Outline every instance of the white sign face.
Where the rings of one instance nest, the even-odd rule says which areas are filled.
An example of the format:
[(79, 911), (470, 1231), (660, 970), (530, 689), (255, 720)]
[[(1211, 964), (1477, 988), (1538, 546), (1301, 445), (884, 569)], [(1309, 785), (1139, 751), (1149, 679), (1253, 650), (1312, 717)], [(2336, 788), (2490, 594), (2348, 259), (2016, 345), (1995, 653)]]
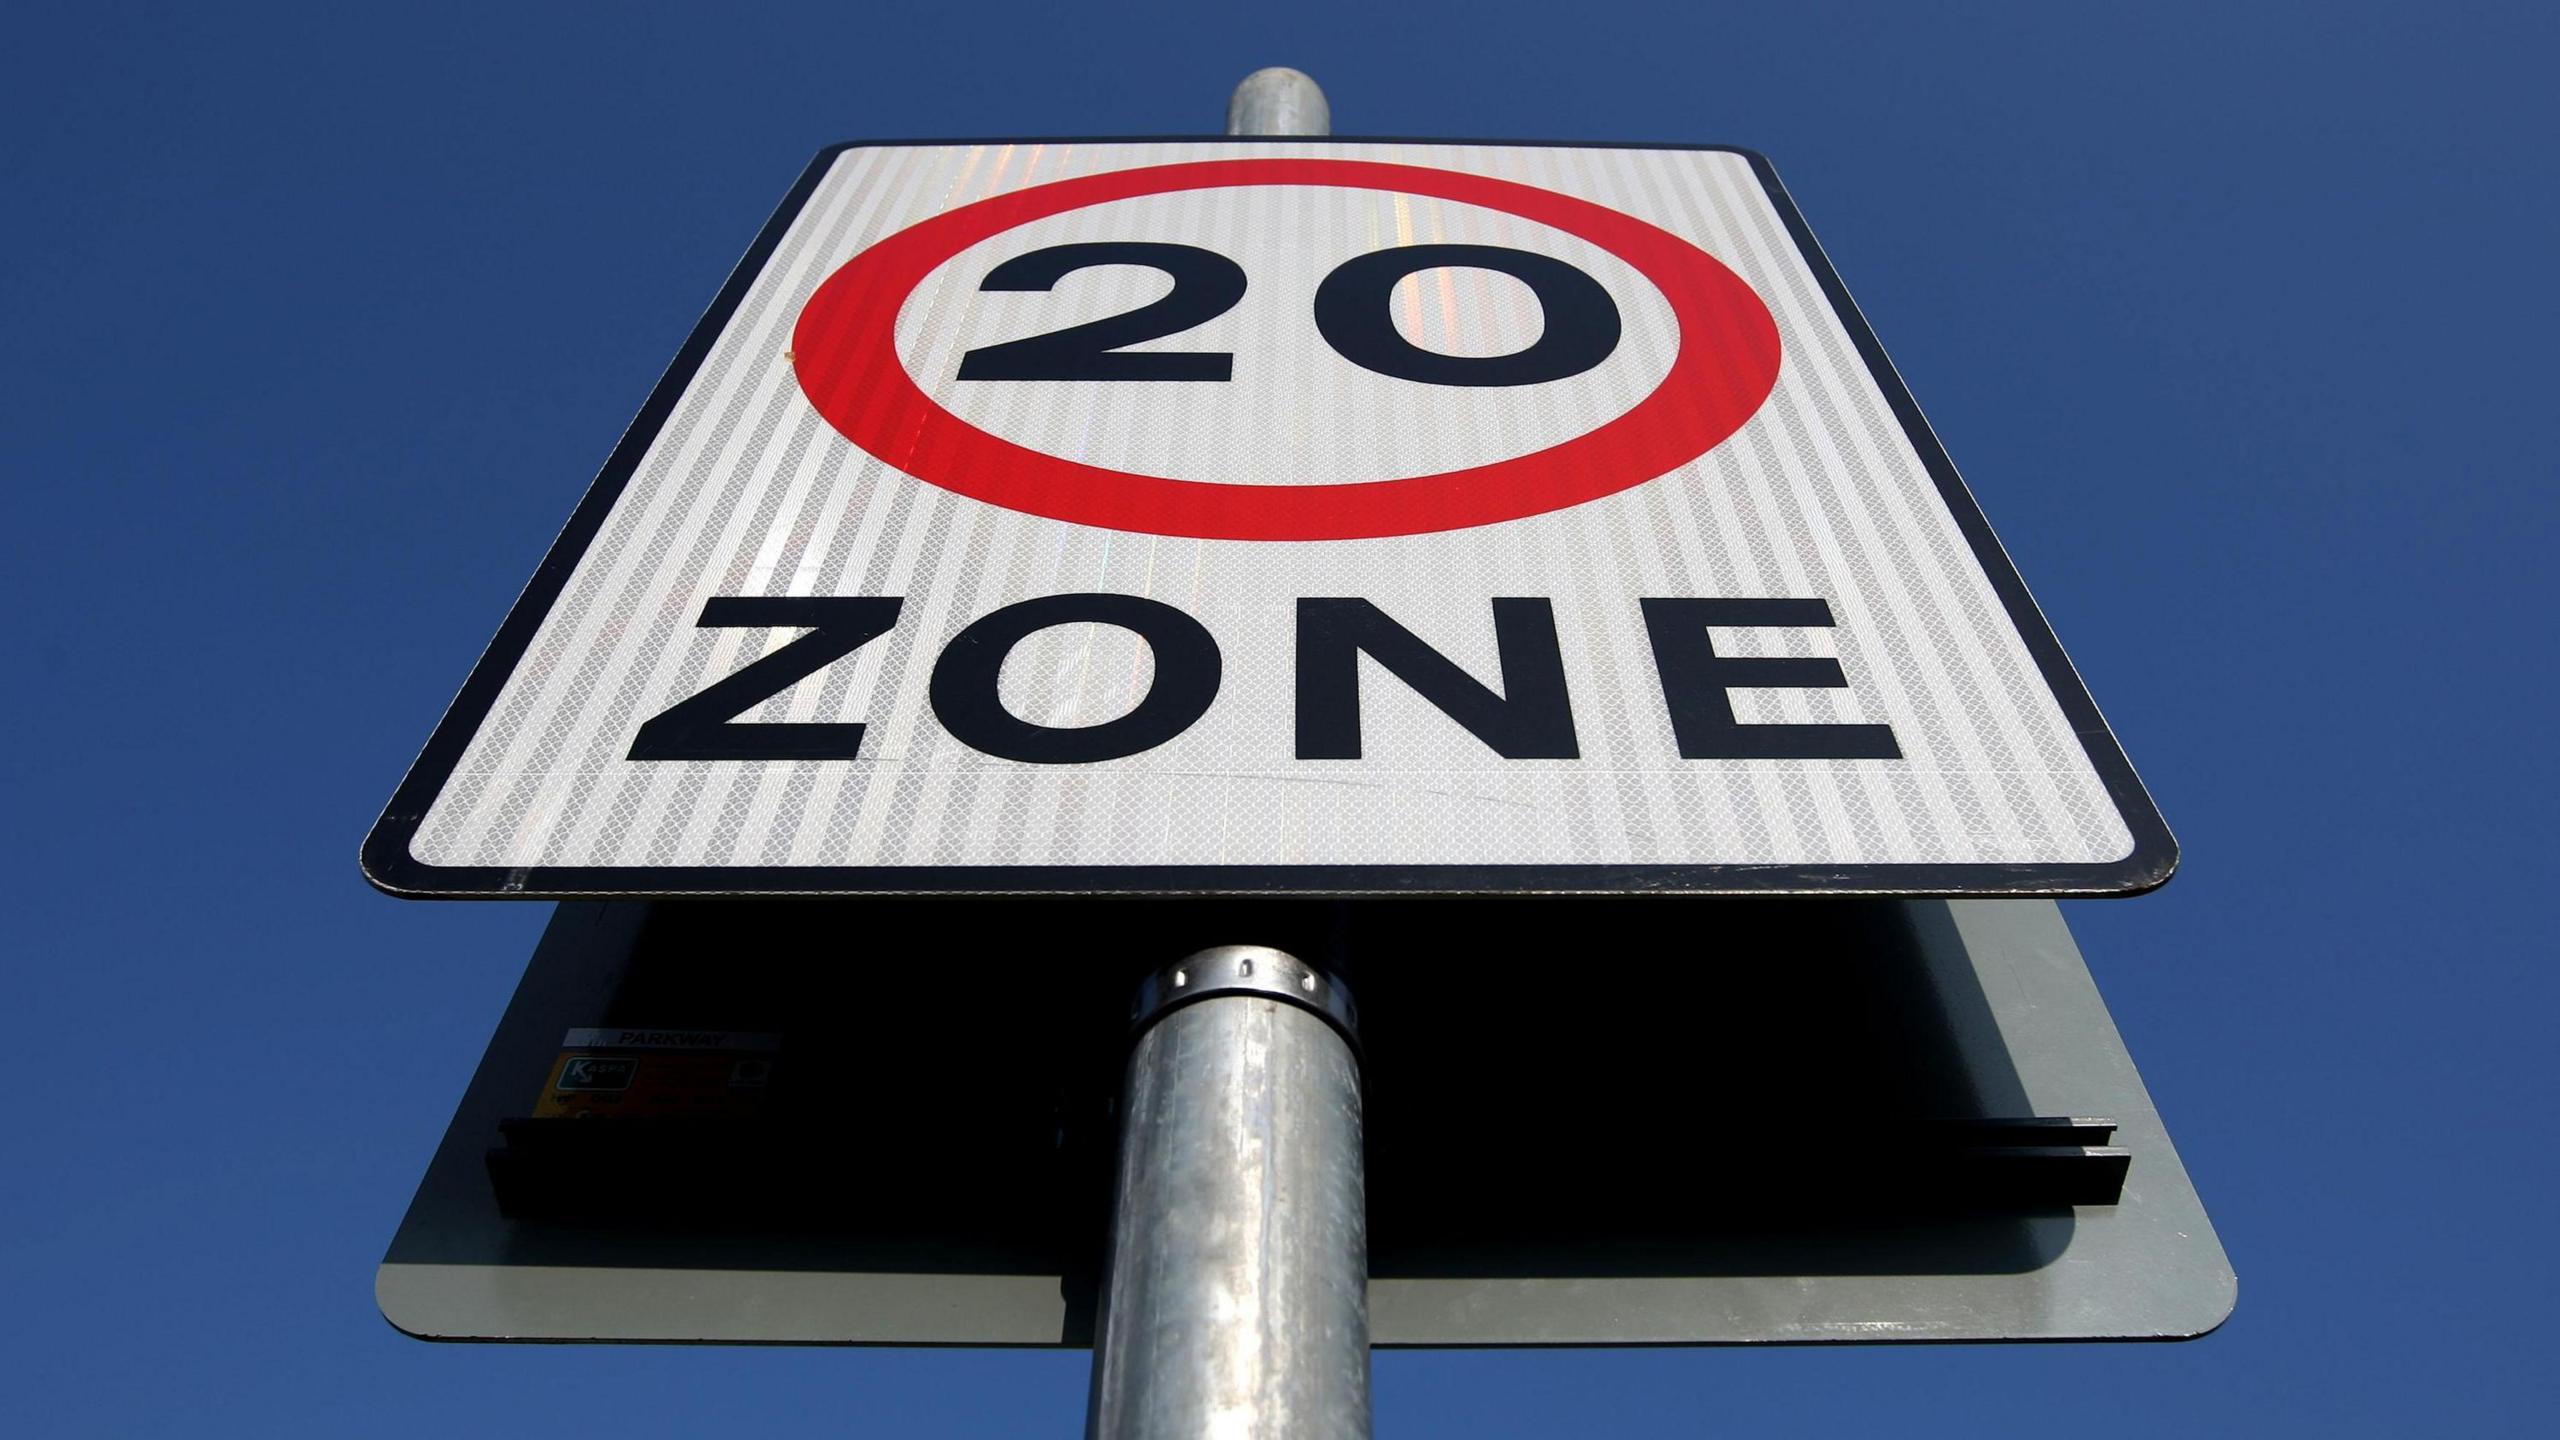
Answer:
[(823, 153), (748, 254), (574, 517), (366, 845), (367, 874), (395, 893), (506, 895), (1068, 890), (1127, 893), (1625, 891), (2127, 893), (2167, 878), (2175, 845), (1991, 533), (1763, 159), (1736, 151), (1277, 139), (856, 145)]

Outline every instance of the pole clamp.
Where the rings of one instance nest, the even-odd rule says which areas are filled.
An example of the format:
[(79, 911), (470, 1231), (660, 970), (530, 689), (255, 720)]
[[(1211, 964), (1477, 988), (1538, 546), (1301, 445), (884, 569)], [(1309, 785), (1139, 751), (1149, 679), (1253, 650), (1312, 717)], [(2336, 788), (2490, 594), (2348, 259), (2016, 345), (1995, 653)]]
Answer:
[(1356, 1008), (1349, 990), (1331, 975), (1284, 951), (1269, 946), (1231, 945), (1203, 950), (1154, 972), (1139, 985), (1131, 1014), (1132, 1037), (1175, 1010), (1197, 1001), (1223, 995), (1253, 995), (1293, 1005), (1325, 1018), (1357, 1052), (1359, 1043)]

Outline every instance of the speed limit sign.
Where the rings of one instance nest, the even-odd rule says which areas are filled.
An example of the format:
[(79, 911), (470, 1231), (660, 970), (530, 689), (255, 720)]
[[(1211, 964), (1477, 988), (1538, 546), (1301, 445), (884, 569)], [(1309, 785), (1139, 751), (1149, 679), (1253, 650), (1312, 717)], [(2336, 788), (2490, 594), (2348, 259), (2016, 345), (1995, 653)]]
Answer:
[(1615, 892), (2132, 893), (2166, 879), (2176, 851), (2156, 811), (1973, 502), (1763, 158), (1733, 149), (1230, 138), (851, 145), (823, 152), (765, 228), (590, 491), (366, 843), (367, 874), (399, 894), (554, 895), (810, 892), (1392, 893)]

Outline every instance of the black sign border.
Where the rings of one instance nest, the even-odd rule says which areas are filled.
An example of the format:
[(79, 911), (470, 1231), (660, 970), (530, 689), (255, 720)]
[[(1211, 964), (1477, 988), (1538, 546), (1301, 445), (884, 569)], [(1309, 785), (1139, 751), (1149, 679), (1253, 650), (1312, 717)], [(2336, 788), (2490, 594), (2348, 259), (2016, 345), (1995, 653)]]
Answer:
[[(388, 894), (414, 898), (536, 899), (879, 894), (1357, 897), (1393, 895), (1638, 894), (1992, 896), (2118, 896), (2144, 893), (2168, 881), (2179, 860), (2176, 841), (1989, 523), (1766, 156), (1730, 145), (1449, 139), (1444, 137), (1246, 137), (1218, 136), (866, 140), (828, 146), (810, 162), (722, 286), (585, 494), (363, 843), (359, 862), (368, 881)], [(2099, 863), (1786, 865), (880, 866), (576, 866), (563, 867), (433, 866), (417, 860), (409, 849), (416, 831), (697, 370), (787, 231), (838, 157), (856, 149), (1065, 144), (1308, 143), (1717, 152), (1740, 156), (1750, 164), (1926, 467), (2134, 838), (2127, 857)]]

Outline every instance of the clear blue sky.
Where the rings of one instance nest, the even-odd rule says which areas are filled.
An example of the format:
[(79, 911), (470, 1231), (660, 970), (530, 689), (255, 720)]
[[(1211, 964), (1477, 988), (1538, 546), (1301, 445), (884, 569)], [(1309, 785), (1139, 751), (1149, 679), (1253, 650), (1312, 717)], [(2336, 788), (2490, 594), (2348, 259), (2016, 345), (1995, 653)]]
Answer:
[(1385, 1354), (1376, 1373), (1383, 1436), (2515, 1434), (2552, 1405), (2553, 1163), (2553, 498), (2555, 21), (2550, 6), (1535, 6), (1498, 3), (1332, 6), (433, 6), (66, 7), (13, 14), (0, 85), (0, 582), (6, 605), (4, 1160), (0, 1165), (0, 1429), (24, 1435), (1068, 1435), (1081, 1412), (1082, 1354), (426, 1347), (375, 1317), (371, 1272), (531, 944), (545, 907), (394, 903), (358, 879), (355, 844), (560, 521), (760, 220), (816, 147), (841, 138), (1214, 130), (1228, 85), (1257, 64), (1296, 63), (1326, 83), (1343, 133), (1735, 142), (1772, 154), (1987, 508), (2185, 844), (2184, 872), (2160, 894), (2069, 913), (2243, 1278), (2236, 1318), (2192, 1346)]

